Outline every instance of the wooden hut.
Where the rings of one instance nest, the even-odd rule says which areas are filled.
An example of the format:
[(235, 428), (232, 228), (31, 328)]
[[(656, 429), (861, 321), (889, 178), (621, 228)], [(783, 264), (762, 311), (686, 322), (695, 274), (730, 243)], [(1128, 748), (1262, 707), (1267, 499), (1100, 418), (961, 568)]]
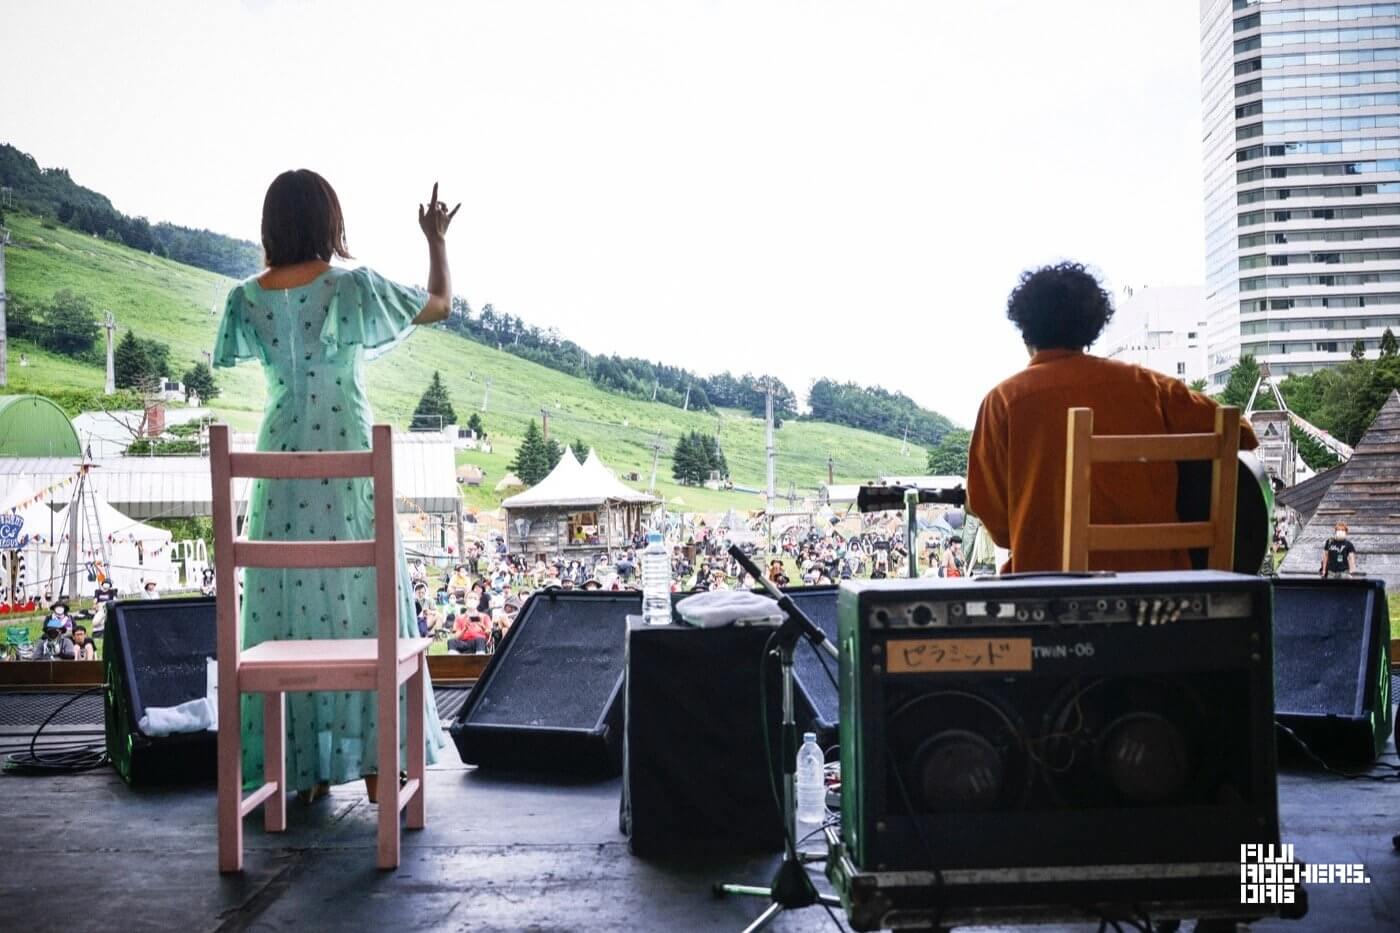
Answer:
[(535, 486), (504, 501), (508, 548), (529, 558), (563, 556), (569, 558), (591, 557), (600, 552), (614, 551), (629, 546), (634, 535), (645, 527), (647, 519), (661, 500), (623, 485), (602, 463), (595, 450), (582, 465), (567, 448), (559, 463), (549, 475)]
[(1349, 527), (1349, 538), (1357, 549), (1357, 569), (1369, 577), (1383, 578), (1390, 593), (1400, 587), (1400, 393), (1393, 391), (1353, 451), (1352, 459), (1331, 471), (1331, 482), (1280, 568), (1283, 573), (1317, 573), (1321, 565), (1323, 546), (1332, 533), (1336, 522), (1345, 521)]

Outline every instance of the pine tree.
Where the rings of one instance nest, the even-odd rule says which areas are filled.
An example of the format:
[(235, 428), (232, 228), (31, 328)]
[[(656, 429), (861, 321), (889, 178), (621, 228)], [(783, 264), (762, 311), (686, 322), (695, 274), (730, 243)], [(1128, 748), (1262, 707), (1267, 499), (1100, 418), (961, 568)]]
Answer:
[(1365, 348), (1364, 343), (1361, 339), (1357, 339), (1354, 343), (1351, 349), (1350, 354), (1351, 359), (1359, 361), (1365, 359)]
[(114, 349), (114, 369), (115, 383), (118, 388), (138, 388), (150, 379), (152, 364), (146, 343), (140, 340), (128, 329)]
[(1386, 358), (1395, 357), (1400, 351), (1400, 345), (1391, 329), (1388, 326), (1384, 331), (1380, 341), (1380, 358)]
[(217, 397), (220, 393), (209, 365), (201, 361), (195, 364), (183, 374), (182, 379), (185, 389), (187, 402), (192, 393), (198, 395), (201, 402), (207, 402)]
[(565, 453), (565, 448), (554, 438), (550, 438), (545, 444), (546, 460), (551, 471), (558, 465)]
[(473, 412), (469, 419), (467, 426), (479, 439), (485, 437), (484, 425), (480, 417), (479, 413)]
[(532, 420), (527, 428), (515, 458), (509, 467), (526, 485), (534, 485), (546, 477), (550, 471), (547, 448), (537, 422)]
[(580, 439), (576, 438), (571, 447), (574, 454), (580, 463), (585, 462), (591, 449)]
[(435, 370), (428, 386), (421, 398), (413, 414), (410, 429), (414, 431), (437, 431), (448, 425), (456, 423), (456, 415), (447, 392), (441, 380), (439, 372)]
[(708, 477), (709, 460), (703, 444), (697, 432), (692, 431), (681, 436), (673, 456), (673, 475), (680, 483), (688, 485), (699, 485)]
[(690, 435), (682, 434), (676, 444), (672, 454), (672, 476), (678, 483), (687, 484), (688, 480), (690, 465), (693, 459), (690, 447)]

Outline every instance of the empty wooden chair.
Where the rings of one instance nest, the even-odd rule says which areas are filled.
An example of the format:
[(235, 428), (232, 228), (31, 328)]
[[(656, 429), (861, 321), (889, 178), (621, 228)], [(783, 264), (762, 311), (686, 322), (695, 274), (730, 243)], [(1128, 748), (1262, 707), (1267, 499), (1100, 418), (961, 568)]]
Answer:
[[(1066, 571), (1088, 571), (1091, 551), (1143, 551), (1207, 548), (1209, 569), (1230, 571), (1233, 567), (1240, 425), (1238, 408), (1224, 407), (1217, 410), (1213, 433), (1150, 435), (1093, 435), (1093, 409), (1079, 407), (1068, 411), (1062, 569)], [(1213, 460), (1209, 517), (1205, 522), (1114, 524), (1091, 524), (1091, 466), (1100, 462), (1136, 463)]]
[[(218, 697), (218, 830), (219, 870), (227, 873), (242, 870), (242, 818), (262, 804), (267, 832), (286, 830), (285, 699), (286, 692), (377, 691), (377, 766), (379, 781), (377, 865), (382, 869), (396, 868), (400, 860), (400, 812), (406, 807), (408, 828), (425, 826), (424, 782), (426, 757), (423, 713), (428, 639), (398, 637), (397, 560), (390, 427), (374, 425), (370, 451), (295, 453), (231, 453), (228, 425), (213, 425), (210, 434), (216, 560)], [(376, 572), (377, 638), (268, 641), (240, 651), (240, 597), (236, 573), (238, 567), (299, 569), (373, 566)], [(232, 486), (234, 477), (293, 479), (373, 477), (375, 539), (346, 541), (249, 541), (235, 538)], [(264, 784), (244, 798), (242, 791), (241, 695), (247, 693), (264, 695)], [(407, 684), (407, 782), (401, 787), (398, 780), (400, 733), (399, 686)]]

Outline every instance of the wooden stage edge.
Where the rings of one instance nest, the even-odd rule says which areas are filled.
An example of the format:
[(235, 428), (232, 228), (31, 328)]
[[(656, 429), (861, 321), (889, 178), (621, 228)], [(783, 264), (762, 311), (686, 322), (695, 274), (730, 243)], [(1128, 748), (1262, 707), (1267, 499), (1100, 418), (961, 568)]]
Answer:
[[(0, 663), (0, 690), (65, 690), (97, 687), (103, 684), (102, 661), (19, 661)], [(433, 655), (428, 657), (430, 678), (438, 686), (468, 686), (477, 680), (489, 659), (490, 655)]]

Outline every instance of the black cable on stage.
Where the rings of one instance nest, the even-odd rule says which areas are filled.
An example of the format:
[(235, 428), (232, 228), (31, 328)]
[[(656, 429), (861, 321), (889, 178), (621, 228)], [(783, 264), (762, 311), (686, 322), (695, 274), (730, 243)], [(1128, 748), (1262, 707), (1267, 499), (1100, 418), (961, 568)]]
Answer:
[(1289, 727), (1276, 721), (1276, 727), (1293, 740), (1307, 758), (1332, 775), (1349, 780), (1365, 780), (1389, 783), (1400, 782), (1400, 765), (1384, 762), (1377, 762), (1372, 768), (1386, 769), (1384, 773), (1354, 772), (1344, 771), (1334, 767), (1313, 751), (1310, 746)]
[(65, 743), (57, 746), (58, 750), (36, 751), (37, 742), (43, 731), (57, 715), (78, 699), (105, 689), (106, 685), (99, 685), (75, 694), (49, 714), (30, 737), (27, 751), (12, 753), (5, 758), (3, 772), (9, 774), (41, 774), (76, 773), (101, 767), (108, 762), (105, 742), (75, 743)]
[(845, 933), (845, 928), (829, 905), (824, 902), (818, 901), (825, 910), (840, 933)]

